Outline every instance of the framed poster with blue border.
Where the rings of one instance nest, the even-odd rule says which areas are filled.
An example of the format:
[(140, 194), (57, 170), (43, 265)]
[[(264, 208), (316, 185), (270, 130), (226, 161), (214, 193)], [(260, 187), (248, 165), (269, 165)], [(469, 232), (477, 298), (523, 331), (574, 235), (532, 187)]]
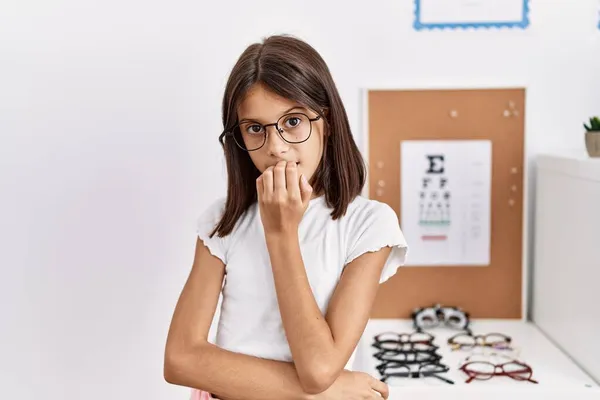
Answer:
[(525, 29), (529, 26), (529, 0), (414, 0), (414, 29), (419, 30), (448, 29), (477, 29), (502, 28)]

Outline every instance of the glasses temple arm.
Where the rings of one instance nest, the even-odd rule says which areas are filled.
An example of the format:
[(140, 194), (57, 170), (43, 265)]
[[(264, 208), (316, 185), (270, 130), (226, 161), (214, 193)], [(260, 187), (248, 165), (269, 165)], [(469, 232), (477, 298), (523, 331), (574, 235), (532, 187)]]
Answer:
[(432, 374), (432, 376), (441, 380), (445, 382), (450, 384), (454, 384), (454, 381), (451, 380), (447, 378), (440, 376), (436, 374)]

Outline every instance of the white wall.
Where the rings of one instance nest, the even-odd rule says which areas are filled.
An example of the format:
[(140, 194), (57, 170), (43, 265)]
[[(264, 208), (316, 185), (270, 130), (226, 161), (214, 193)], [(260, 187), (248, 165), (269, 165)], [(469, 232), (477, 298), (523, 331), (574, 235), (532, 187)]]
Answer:
[(549, 148), (583, 148), (582, 119), (600, 111), (600, 32), (597, 28), (597, 0), (533, 1), (530, 27), (527, 31), (419, 32), (412, 31), (412, 2), (404, 0), (326, 2), (313, 0), (293, 3), (272, 0), (203, 2), (180, 1), (44, 1), (20, 0), (0, 4), (0, 205), (0, 398), (13, 400), (42, 398), (46, 400), (163, 399), (186, 398), (187, 390), (166, 384), (161, 377), (163, 348), (171, 313), (193, 258), (195, 216), (214, 198), (223, 194), (225, 174), (216, 136), (220, 133), (220, 101), (226, 76), (241, 50), (268, 33), (286, 32), (296, 34), (312, 43), (328, 61), (347, 107), (354, 130), (362, 147), (360, 89), (367, 86), (441, 87), (523, 85), (528, 88), (527, 117), (527, 157)]

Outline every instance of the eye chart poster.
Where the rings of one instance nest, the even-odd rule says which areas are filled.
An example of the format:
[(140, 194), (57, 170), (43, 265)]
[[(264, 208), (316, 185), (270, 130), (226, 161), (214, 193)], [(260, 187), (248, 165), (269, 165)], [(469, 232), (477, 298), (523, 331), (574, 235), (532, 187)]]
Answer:
[(406, 265), (421, 266), (441, 265), (486, 266), (490, 264), (491, 144), (490, 140), (410, 140), (401, 142), (401, 224), (403, 232), (411, 248), (411, 256)]

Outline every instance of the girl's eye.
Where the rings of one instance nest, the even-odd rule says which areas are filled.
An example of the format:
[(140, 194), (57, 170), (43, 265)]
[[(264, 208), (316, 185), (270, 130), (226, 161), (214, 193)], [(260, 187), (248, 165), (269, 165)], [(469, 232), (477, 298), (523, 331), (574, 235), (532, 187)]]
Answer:
[(256, 125), (249, 125), (246, 129), (246, 131), (250, 134), (258, 134), (262, 133), (262, 126), (260, 125)]
[(302, 120), (298, 117), (291, 117), (286, 120), (286, 127), (293, 128), (294, 128), (300, 125), (301, 121)]

